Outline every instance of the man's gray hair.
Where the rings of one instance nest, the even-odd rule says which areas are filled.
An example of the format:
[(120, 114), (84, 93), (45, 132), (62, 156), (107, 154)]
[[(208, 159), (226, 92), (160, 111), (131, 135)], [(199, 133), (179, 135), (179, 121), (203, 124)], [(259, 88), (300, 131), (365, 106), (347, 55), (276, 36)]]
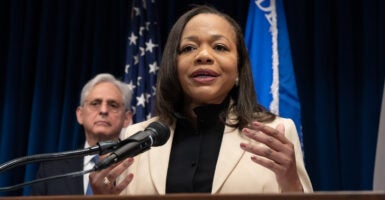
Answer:
[(122, 95), (123, 102), (126, 110), (130, 110), (130, 106), (132, 97), (132, 92), (129, 86), (125, 83), (117, 79), (112, 75), (107, 73), (103, 73), (97, 75), (92, 79), (86, 83), (81, 92), (80, 103), (81, 106), (83, 106), (86, 99), (90, 92), (96, 85), (100, 83), (107, 82), (111, 83), (117, 87), (120, 91)]

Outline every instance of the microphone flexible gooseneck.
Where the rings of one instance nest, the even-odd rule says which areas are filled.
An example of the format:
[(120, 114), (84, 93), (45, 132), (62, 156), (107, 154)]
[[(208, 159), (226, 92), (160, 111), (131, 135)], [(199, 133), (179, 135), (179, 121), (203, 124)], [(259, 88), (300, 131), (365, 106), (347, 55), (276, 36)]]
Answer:
[(153, 146), (160, 146), (166, 143), (170, 136), (170, 132), (169, 128), (162, 123), (157, 121), (150, 123), (146, 129), (138, 132), (131, 136), (125, 139), (131, 141), (123, 145), (109, 155), (109, 156), (95, 164), (94, 169), (96, 171), (104, 169), (115, 163), (119, 162), (124, 159), (128, 157), (132, 157), (144, 152), (148, 150)]

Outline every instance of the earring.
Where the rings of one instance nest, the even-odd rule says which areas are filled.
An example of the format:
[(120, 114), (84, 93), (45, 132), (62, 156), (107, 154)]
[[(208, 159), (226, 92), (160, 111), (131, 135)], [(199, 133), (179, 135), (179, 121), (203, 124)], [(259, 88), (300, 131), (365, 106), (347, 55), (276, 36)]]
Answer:
[(239, 84), (239, 78), (237, 77), (235, 81), (235, 86), (238, 86)]

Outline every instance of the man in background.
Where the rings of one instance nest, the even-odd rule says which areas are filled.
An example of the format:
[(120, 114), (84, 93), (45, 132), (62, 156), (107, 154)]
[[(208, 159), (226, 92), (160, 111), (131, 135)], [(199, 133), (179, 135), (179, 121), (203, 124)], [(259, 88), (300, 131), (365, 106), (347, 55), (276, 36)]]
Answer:
[[(81, 93), (80, 104), (76, 111), (77, 120), (79, 124), (83, 126), (86, 139), (84, 149), (95, 145), (101, 141), (118, 141), (121, 130), (129, 125), (132, 121), (132, 115), (129, 109), (132, 96), (132, 93), (128, 85), (118, 80), (110, 74), (99, 74), (89, 81), (83, 88)], [(79, 176), (74, 178), (68, 177), (40, 183), (32, 185), (31, 191), (31, 195), (92, 195), (92, 189), (88, 187), (89, 179), (87, 173), (83, 177)], [(45, 162), (41, 164), (37, 173), (37, 179), (79, 171), (91, 169), (94, 165), (95, 160), (93, 155), (88, 156), (55, 161)]]

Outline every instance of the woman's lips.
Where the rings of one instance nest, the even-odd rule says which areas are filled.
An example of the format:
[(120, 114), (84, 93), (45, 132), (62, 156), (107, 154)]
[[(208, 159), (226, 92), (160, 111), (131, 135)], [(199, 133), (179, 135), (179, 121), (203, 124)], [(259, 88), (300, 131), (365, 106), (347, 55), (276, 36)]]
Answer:
[(205, 84), (210, 83), (215, 80), (218, 75), (217, 73), (211, 70), (203, 69), (199, 70), (197, 70), (192, 73), (191, 76), (194, 81), (200, 83)]

